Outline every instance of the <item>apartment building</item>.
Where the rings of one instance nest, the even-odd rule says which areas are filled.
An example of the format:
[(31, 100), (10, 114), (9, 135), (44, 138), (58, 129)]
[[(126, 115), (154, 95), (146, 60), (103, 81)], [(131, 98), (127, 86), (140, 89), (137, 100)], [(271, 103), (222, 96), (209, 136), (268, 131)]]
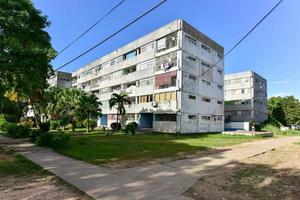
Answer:
[(181, 19), (178, 19), (102, 57), (72, 73), (72, 85), (85, 91), (96, 94), (103, 105), (102, 108), (103, 115), (99, 121), (99, 125), (108, 126), (116, 120), (116, 109), (110, 110), (108, 101), (113, 93), (127, 92), (132, 104), (126, 107), (127, 114), (121, 120), (125, 123), (132, 121), (136, 121), (140, 128), (144, 128), (151, 129), (156, 132), (186, 133), (207, 132), (218, 132), (223, 131), (224, 125), (224, 94), (223, 90), (224, 76), (224, 67), (223, 60), (213, 67), (213, 65), (223, 58), (224, 48), (212, 40)]
[(61, 71), (55, 71), (53, 75), (48, 79), (48, 83), (50, 87), (54, 87), (55, 86), (65, 88), (71, 87), (72, 85), (72, 74), (70, 73), (65, 72)]
[(225, 83), (224, 87), (225, 97), (225, 122), (246, 122), (261, 123), (265, 121), (268, 117), (267, 104), (267, 81), (263, 77), (256, 73), (252, 71), (243, 72), (225, 75)]

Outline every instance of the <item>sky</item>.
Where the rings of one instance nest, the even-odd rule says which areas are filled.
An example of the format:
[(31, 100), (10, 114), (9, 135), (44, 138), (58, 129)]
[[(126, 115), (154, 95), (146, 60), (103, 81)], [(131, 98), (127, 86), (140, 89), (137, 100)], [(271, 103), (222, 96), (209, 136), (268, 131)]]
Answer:
[[(143, 18), (135, 24), (84, 56), (61, 70), (71, 72), (116, 49), (176, 19), (183, 19), (223, 46), (226, 52), (240, 39), (279, 1), (276, 0), (169, 0), (153, 12)], [(299, 12), (300, 0), (284, 0), (282, 4), (237, 48), (225, 58), (225, 73), (232, 73), (250, 70), (257, 72), (268, 80), (268, 96), (293, 95), (300, 99), (300, 16)], [(33, 0), (34, 5), (41, 11), (43, 15), (47, 15), (51, 25), (46, 29), (52, 39), (52, 44), (55, 50), (59, 51), (93, 24), (121, 0)], [(121, 6), (101, 22), (87, 34), (72, 46), (54, 59), (52, 63), (54, 68), (59, 67), (119, 29), (161, 1), (159, 0), (126, 0)]]

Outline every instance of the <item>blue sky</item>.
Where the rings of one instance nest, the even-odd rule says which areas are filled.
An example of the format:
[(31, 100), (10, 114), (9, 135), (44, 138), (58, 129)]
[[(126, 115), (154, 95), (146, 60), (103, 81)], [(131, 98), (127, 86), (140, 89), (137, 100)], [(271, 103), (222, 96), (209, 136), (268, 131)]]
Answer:
[[(67, 66), (62, 70), (71, 72), (108, 53), (152, 31), (177, 18), (182, 18), (216, 41), (228, 50), (276, 4), (278, 0), (179, 0), (168, 0), (166, 3), (131, 27), (88, 54)], [(268, 79), (268, 95), (293, 95), (300, 98), (300, 58), (300, 16), (299, 12), (300, 0), (285, 0), (255, 31), (241, 45), (225, 58), (225, 73), (231, 73), (248, 70), (253, 70)], [(119, 0), (47, 0), (33, 0), (36, 7), (41, 10), (43, 14), (48, 16), (51, 25), (47, 30), (51, 36), (53, 47), (58, 51), (89, 27), (115, 5)], [(142, 1), (132, 0), (126, 0), (125, 3), (70, 48), (53, 60), (53, 67), (57, 68), (120, 28), (160, 1), (158, 0), (147, 0)]]

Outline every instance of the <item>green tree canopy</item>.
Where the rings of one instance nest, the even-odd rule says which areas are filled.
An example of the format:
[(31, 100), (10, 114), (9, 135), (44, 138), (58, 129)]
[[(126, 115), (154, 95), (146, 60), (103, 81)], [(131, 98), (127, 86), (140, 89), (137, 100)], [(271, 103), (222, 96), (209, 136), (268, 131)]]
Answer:
[(288, 96), (286, 97), (271, 97), (268, 101), (268, 105), (269, 115), (284, 125), (287, 125), (300, 124), (300, 104), (299, 100), (292, 96)]
[(35, 8), (30, 0), (1, 0), (0, 3), (0, 93), (1, 91), (0, 98), (3, 99), (3, 95), (12, 91), (17, 93), (19, 97), (31, 98), (43, 89), (47, 87), (47, 78), (52, 69), (50, 62), (54, 57), (56, 52), (51, 46), (49, 34), (44, 30), (51, 24), (47, 21), (47, 17), (42, 15), (40, 11)]

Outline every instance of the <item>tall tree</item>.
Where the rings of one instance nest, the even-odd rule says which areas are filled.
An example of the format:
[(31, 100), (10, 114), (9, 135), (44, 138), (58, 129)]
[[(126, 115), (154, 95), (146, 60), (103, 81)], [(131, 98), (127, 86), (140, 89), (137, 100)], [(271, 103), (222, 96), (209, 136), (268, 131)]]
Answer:
[(89, 133), (90, 122), (90, 118), (92, 117), (96, 117), (100, 115), (101, 115), (101, 110), (100, 106), (102, 105), (100, 101), (99, 103), (97, 96), (96, 96), (93, 94), (85, 94), (81, 96), (79, 103), (79, 114), (81, 115), (81, 119), (86, 119), (87, 121), (87, 133)]
[(55, 56), (56, 52), (51, 46), (50, 42), (51, 38), (45, 30), (50, 24), (47, 20), (47, 17), (42, 15), (40, 11), (35, 8), (30, 0), (1, 0), (0, 3), (0, 96), (1, 94), (0, 100), (8, 92), (14, 92), (18, 94), (18, 96), (29, 99), (33, 102), (34, 96), (45, 88), (47, 87), (47, 78), (52, 69), (50, 62)]
[(268, 99), (268, 108), (269, 116), (274, 119), (275, 119), (281, 123), (281, 124), (286, 125), (286, 118), (285, 113), (283, 109), (283, 107), (284, 97), (272, 97)]
[(117, 110), (117, 122), (119, 122), (119, 115), (124, 115), (126, 112), (124, 105), (130, 105), (131, 103), (131, 101), (126, 97), (128, 97), (126, 93), (116, 94), (118, 93), (113, 93), (112, 96), (109, 101), (109, 106), (111, 110), (114, 106)]

